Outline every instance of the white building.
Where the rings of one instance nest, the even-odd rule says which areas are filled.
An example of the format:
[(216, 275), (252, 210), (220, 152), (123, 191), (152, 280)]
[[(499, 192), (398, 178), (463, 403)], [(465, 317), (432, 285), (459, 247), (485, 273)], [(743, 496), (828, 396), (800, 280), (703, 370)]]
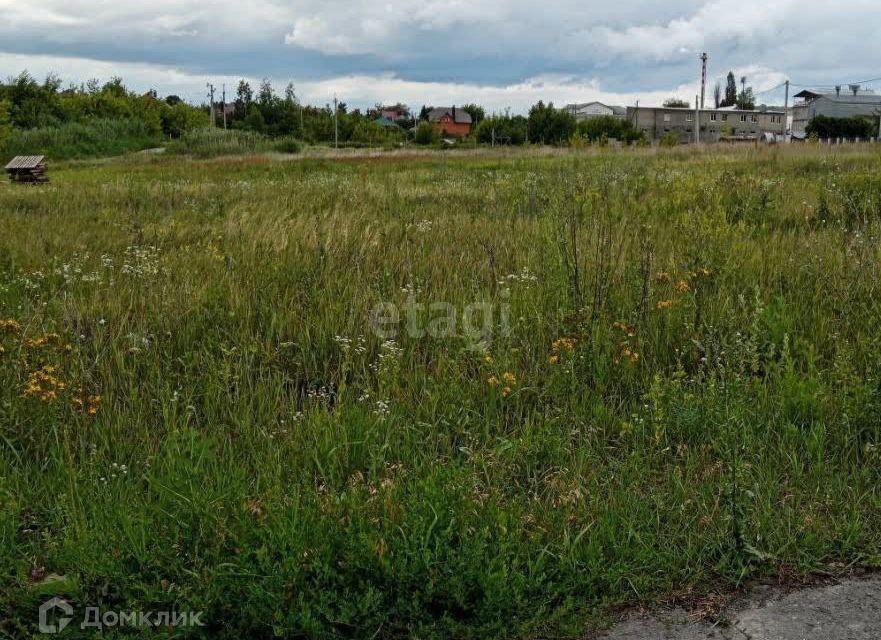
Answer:
[(624, 119), (626, 116), (626, 108), (618, 106), (611, 106), (596, 102), (568, 104), (561, 109), (566, 112), (572, 113), (578, 122), (594, 117), (609, 116)]

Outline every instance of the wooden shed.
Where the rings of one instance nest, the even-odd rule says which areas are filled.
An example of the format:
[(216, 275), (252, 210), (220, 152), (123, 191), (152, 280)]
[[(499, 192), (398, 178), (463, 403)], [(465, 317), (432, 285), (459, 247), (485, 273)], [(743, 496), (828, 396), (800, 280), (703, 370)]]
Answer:
[(17, 156), (7, 164), (5, 168), (11, 181), (19, 183), (45, 183), (49, 182), (44, 156)]

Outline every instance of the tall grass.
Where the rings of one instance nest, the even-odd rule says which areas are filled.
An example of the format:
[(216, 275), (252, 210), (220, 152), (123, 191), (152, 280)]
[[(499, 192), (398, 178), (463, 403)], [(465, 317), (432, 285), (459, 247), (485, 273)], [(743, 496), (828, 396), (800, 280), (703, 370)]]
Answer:
[(299, 153), (301, 149), (300, 143), (293, 138), (271, 139), (261, 134), (249, 131), (237, 130), (227, 130), (216, 128), (205, 128), (190, 131), (169, 146), (169, 152), (177, 154), (205, 158), (229, 155), (244, 155), (275, 151), (282, 153)]
[[(739, 584), (750, 577), (801, 574), (842, 565), (879, 566), (881, 546), (881, 343), (876, 285), (881, 272), (876, 153), (808, 149), (754, 152), (519, 155), (282, 163), (174, 160), (58, 169), (44, 190), (0, 186), (0, 573), (0, 635), (34, 633), (37, 606), (52, 594), (109, 611), (204, 611), (210, 634), (225, 637), (579, 637), (610, 608)], [(488, 303), (494, 320), (477, 333), (465, 332), (466, 307)], [(401, 322), (378, 333), (376, 307), (382, 301), (402, 309)]]
[(16, 129), (12, 131), (0, 149), (0, 159), (7, 159), (17, 155), (45, 155), (54, 160), (97, 157), (118, 155), (160, 145), (159, 136), (150, 133), (142, 121), (135, 119), (100, 119), (82, 123), (72, 122), (57, 126), (24, 130)]

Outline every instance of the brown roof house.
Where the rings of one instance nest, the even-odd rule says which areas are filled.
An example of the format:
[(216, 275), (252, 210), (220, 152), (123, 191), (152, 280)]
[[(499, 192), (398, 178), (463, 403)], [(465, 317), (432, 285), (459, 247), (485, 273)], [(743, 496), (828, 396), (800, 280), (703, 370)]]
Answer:
[(451, 107), (438, 107), (431, 109), (428, 115), (428, 121), (436, 126), (442, 136), (462, 138), (470, 135), (473, 123), (471, 116), (468, 112), (460, 108), (453, 106)]

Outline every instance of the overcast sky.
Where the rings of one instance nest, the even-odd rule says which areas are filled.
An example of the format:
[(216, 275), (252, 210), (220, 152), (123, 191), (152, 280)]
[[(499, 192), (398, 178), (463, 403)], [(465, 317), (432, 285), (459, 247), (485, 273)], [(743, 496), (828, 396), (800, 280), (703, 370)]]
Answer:
[[(699, 89), (700, 51), (710, 53), (708, 96), (715, 80), (732, 69), (760, 91), (774, 87), (788, 77), (799, 85), (832, 85), (881, 76), (881, 1), (869, 0), (621, 0), (615, 2), (588, 0), (424, 0), (420, 2), (387, 0), (0, 0), (0, 76), (15, 75), (25, 69), (40, 77), (52, 70), (68, 82), (121, 75), (129, 86), (140, 90), (155, 88), (163, 95), (174, 93), (194, 102), (203, 101), (207, 80), (232, 92), (239, 78), (270, 78), (279, 91), (292, 80), (302, 101), (325, 105), (335, 94), (354, 108), (401, 100), (413, 106), (477, 102), (492, 110), (524, 111), (539, 98), (559, 103), (596, 100), (614, 104), (655, 104), (672, 95), (692, 100)], [(760, 95), (760, 102), (783, 102), (782, 90)]]

